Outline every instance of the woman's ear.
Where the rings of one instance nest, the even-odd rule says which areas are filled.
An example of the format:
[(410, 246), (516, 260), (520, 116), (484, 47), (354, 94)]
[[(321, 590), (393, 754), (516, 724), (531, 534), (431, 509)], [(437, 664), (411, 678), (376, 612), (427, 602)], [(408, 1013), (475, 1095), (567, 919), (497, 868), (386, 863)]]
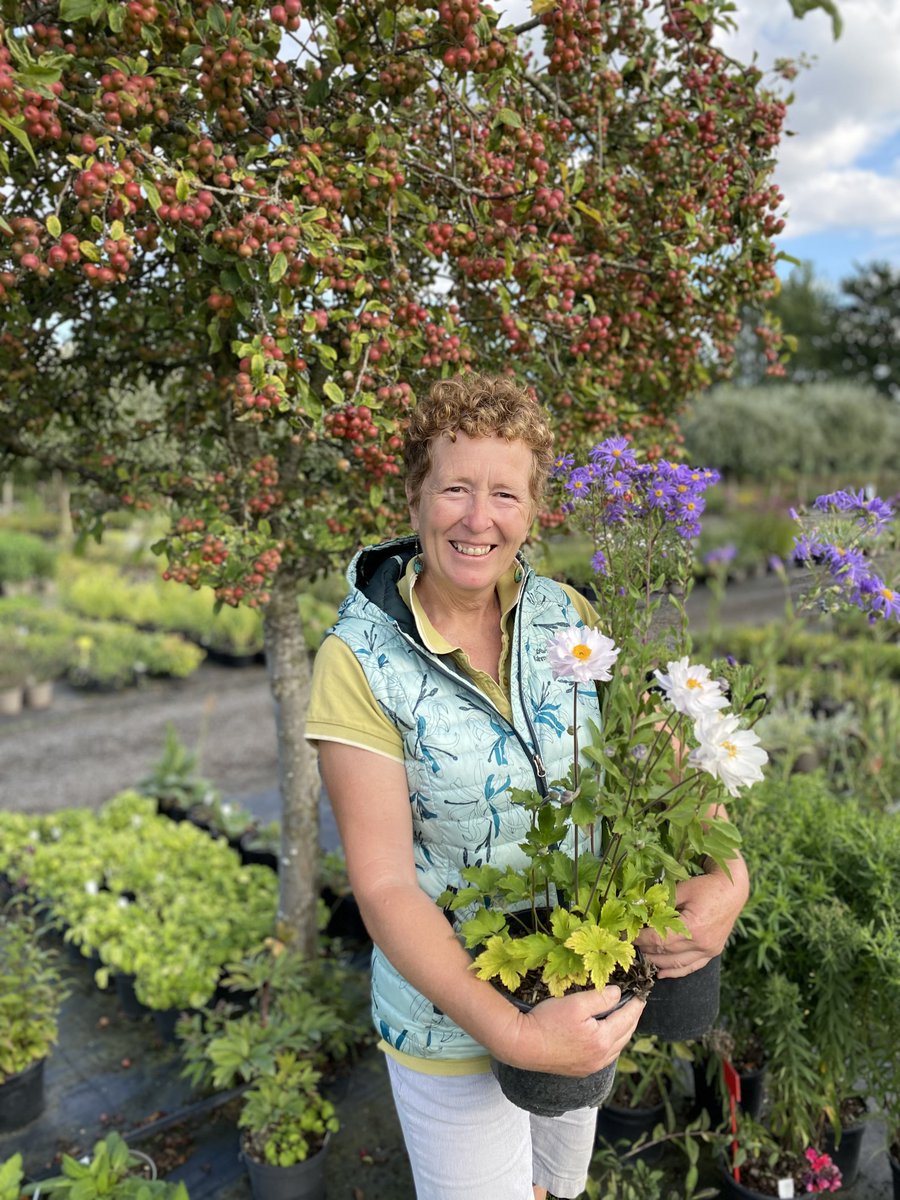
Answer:
[(407, 485), (405, 490), (410, 516), (410, 525), (414, 531), (418, 531), (418, 499), (413, 500), (410, 489)]

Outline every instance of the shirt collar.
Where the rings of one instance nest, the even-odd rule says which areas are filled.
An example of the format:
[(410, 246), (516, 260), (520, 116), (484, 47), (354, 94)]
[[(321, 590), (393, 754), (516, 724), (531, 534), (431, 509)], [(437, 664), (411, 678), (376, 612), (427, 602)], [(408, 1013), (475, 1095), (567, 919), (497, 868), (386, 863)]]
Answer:
[[(412, 612), (421, 638), (427, 649), (436, 654), (443, 655), (449, 654), (461, 648), (451, 644), (433, 626), (415, 592), (415, 584), (417, 577), (414, 567), (415, 559), (411, 559), (407, 565), (404, 573), (397, 586), (400, 597)], [(515, 578), (519, 569), (519, 563), (515, 563), (498, 579), (497, 590), (501, 613), (501, 625), (505, 622), (508, 615), (517, 604), (523, 581)]]

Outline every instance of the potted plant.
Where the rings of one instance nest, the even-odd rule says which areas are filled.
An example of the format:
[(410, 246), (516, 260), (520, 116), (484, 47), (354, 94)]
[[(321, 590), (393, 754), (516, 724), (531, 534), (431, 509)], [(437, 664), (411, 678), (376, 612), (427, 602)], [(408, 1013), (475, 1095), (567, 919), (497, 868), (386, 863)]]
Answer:
[[(325, 1162), (318, 1157), (338, 1123), (333, 1106), (318, 1090), (322, 1072), (353, 1052), (365, 1037), (367, 1000), (359, 975), (333, 958), (312, 962), (270, 937), (258, 951), (231, 965), (223, 983), (247, 1002), (241, 1006), (224, 1001), (178, 1021), (185, 1074), (192, 1082), (219, 1090), (246, 1085), (238, 1123), (243, 1131), (242, 1149), (256, 1200), (265, 1200), (274, 1175), (282, 1195), (319, 1197)], [(315, 1158), (306, 1172), (298, 1166)], [(311, 1191), (293, 1191), (308, 1184)], [(302, 1186), (293, 1176), (303, 1174)]]
[(198, 756), (182, 742), (173, 723), (167, 722), (163, 750), (149, 772), (137, 785), (139, 793), (155, 798), (161, 811), (174, 820), (183, 820), (192, 809), (199, 805), (207, 805), (220, 794), (213, 784), (198, 774)]
[[(640, 465), (624, 439), (609, 439), (594, 449), (589, 466), (575, 468), (567, 455), (557, 465), (573, 518), (591, 536), (598, 609), (609, 634), (573, 626), (533, 652), (547, 655), (556, 678), (571, 681), (573, 715), (578, 713), (578, 688), (594, 689), (600, 682), (600, 718), (587, 745), (578, 745), (576, 722), (569, 775), (534, 791), (514, 790), (512, 798), (528, 812), (530, 824), (521, 866), (474, 865), (461, 872), (466, 885), (439, 898), (453, 915), (479, 978), (493, 981), (521, 1004), (622, 978), (626, 988), (645, 987), (653, 972), (641, 962), (633, 942), (646, 926), (661, 934), (687, 931), (675, 906), (675, 884), (703, 871), (711, 861), (726, 871), (740, 844), (737, 830), (715, 807), (759, 779), (766, 756), (748, 723), (761, 709), (750, 669), (722, 662), (711, 668), (688, 661), (685, 612), (679, 596), (689, 585), (702, 494), (716, 473), (662, 463)], [(700, 980), (690, 976), (669, 992), (686, 991), (691, 997), (672, 1027), (642, 1023), (641, 1030), (675, 1040), (697, 1036), (710, 1026), (718, 1003), (716, 961)], [(521, 1075), (500, 1063), (497, 1075), (511, 1100), (535, 1111), (528, 1097), (512, 1092)], [(557, 1102), (570, 1108), (598, 1102), (598, 1093), (572, 1096), (567, 1085)], [(540, 719), (565, 722), (568, 714), (546, 713)], [(610, 1076), (593, 1081), (598, 1091), (612, 1082)], [(660, 617), (674, 611), (674, 626)]]
[(0, 1093), (0, 1131), (12, 1130), (31, 1121), (44, 1109), (44, 1064), (57, 1039), (59, 1010), (67, 993), (56, 964), (55, 953), (45, 942), (46, 929), (40, 928), (20, 900), (14, 900), (0, 914)]
[(71, 657), (69, 641), (64, 635), (46, 635), (29, 635), (25, 640), (25, 650), (29, 668), (24, 689), (24, 703), (28, 708), (39, 710), (47, 709), (52, 703), (55, 682), (65, 674)]
[(691, 1063), (693, 1056), (688, 1043), (661, 1043), (655, 1036), (637, 1035), (617, 1060), (616, 1078), (613, 1090), (598, 1112), (597, 1137), (599, 1142), (617, 1147), (620, 1152), (634, 1149), (636, 1156), (655, 1162), (662, 1154), (664, 1143), (653, 1140), (651, 1136), (658, 1126), (672, 1132), (676, 1123), (675, 1100), (684, 1089), (684, 1080), (679, 1066)]
[(276, 1056), (272, 1071), (255, 1079), (245, 1093), (238, 1122), (243, 1132), (241, 1150), (255, 1200), (277, 1200), (285, 1195), (288, 1187), (294, 1200), (323, 1200), (325, 1193), (325, 1164), (330, 1135), (338, 1130), (339, 1124), (333, 1103), (322, 1096), (318, 1089), (321, 1073), (307, 1060), (290, 1051), (281, 1051)]
[(184, 1183), (174, 1183), (157, 1179), (156, 1167), (152, 1159), (127, 1144), (120, 1134), (112, 1132), (95, 1143), (90, 1154), (77, 1159), (67, 1153), (62, 1156), (61, 1173), (29, 1186), (26, 1192), (37, 1200), (46, 1196), (70, 1197), (74, 1200), (190, 1200)]
[(28, 661), (21, 647), (10, 642), (0, 645), (0, 716), (15, 716), (21, 712), (24, 700), (24, 689), (28, 674)]

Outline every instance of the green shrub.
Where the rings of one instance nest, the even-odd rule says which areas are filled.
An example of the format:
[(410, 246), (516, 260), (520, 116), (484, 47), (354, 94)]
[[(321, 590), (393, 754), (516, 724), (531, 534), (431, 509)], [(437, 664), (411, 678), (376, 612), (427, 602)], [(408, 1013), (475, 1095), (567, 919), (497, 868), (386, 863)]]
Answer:
[(30, 580), (42, 580), (50, 578), (54, 575), (57, 554), (55, 548), (45, 540), (27, 533), (10, 530), (0, 529), (0, 584), (26, 582)]
[(797, 477), (873, 482), (878, 474), (897, 479), (896, 447), (900, 444), (900, 410), (872, 388), (847, 382), (741, 388), (731, 385), (719, 386), (697, 399), (681, 423), (688, 459), (714, 467), (730, 477), (768, 482), (794, 482)]

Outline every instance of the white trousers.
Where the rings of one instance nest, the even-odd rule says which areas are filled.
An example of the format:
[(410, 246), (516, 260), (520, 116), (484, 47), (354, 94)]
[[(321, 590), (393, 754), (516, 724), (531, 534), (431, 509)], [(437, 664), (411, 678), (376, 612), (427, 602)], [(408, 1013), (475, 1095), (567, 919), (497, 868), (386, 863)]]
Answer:
[(386, 1056), (393, 1094), (413, 1174), (418, 1200), (533, 1200), (532, 1184), (543, 1187), (560, 1200), (578, 1197), (584, 1189), (594, 1144), (597, 1109), (581, 1109), (552, 1118), (532, 1115), (507, 1101), (492, 1073), (445, 1077), (415, 1072)]

